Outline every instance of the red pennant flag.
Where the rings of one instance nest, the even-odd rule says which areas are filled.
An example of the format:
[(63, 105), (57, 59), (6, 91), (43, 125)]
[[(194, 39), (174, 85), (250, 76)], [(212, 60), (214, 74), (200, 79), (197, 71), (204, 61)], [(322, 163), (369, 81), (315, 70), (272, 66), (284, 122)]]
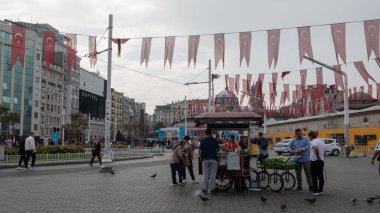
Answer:
[(284, 90), (281, 94), (280, 101), (280, 106), (286, 105), (285, 104), (285, 95)]
[(54, 64), (55, 45), (55, 32), (53, 31), (44, 31), (44, 57), (46, 64), (46, 66), (50, 67), (50, 64)]
[(310, 27), (299, 27), (298, 29), (299, 47), (299, 55), (300, 63), (302, 63), (304, 54), (305, 55), (306, 53), (309, 57), (314, 58), (313, 55), (311, 42), (310, 33)]
[(317, 85), (321, 85), (325, 84), (323, 82), (323, 72), (321, 67), (317, 68), (316, 69), (317, 84)]
[(346, 52), (345, 33), (345, 23), (341, 23), (339, 24), (332, 24), (331, 27), (332, 36), (334, 45), (337, 62), (339, 64), (338, 56), (339, 54), (344, 63), (346, 63)]
[(283, 80), (285, 76), (291, 73), (289, 72), (291, 71), (283, 71), (281, 75), (281, 77)]
[(364, 104), (364, 86), (360, 86), (360, 92), (361, 104)]
[(242, 105), (245, 97), (245, 94), (241, 94), (240, 103), (240, 105)]
[(240, 78), (240, 74), (235, 74), (235, 92), (237, 96), (239, 94), (240, 84), (239, 86)]
[(250, 95), (251, 93), (251, 88), (252, 74), (247, 74), (247, 91)]
[(97, 47), (96, 36), (89, 36), (89, 54), (90, 66), (93, 67), (96, 65), (97, 61)]
[(76, 69), (76, 57), (77, 39), (77, 35), (75, 34), (66, 34), (67, 41), (68, 53), (67, 64), (69, 75), (70, 77), (71, 75), (71, 70), (72, 68)]
[(228, 92), (229, 90), (232, 94), (233, 93), (235, 88), (235, 84), (233, 83), (235, 83), (235, 79), (231, 77), (229, 77), (228, 80), (228, 85), (229, 83), (228, 89), (229, 87)]
[(152, 38), (150, 37), (146, 37), (142, 39), (141, 53), (140, 60), (140, 65), (141, 65), (145, 62), (146, 67), (147, 67), (149, 60), (150, 55), (151, 45)]
[(297, 100), (296, 96), (297, 94), (295, 89), (293, 92), (292, 90), (292, 103), (296, 103), (296, 99)]
[(229, 76), (228, 74), (225, 74), (225, 82), (227, 90), (229, 90), (228, 86)]
[(164, 61), (164, 68), (165, 66), (167, 61), (169, 62), (170, 68), (171, 69), (173, 57), (174, 51), (175, 41), (175, 37), (173, 36), (168, 36), (170, 37), (165, 37), (165, 44)]
[(275, 97), (277, 96), (275, 96), (273, 83), (269, 83), (269, 87), (270, 101), (270, 106), (273, 107), (275, 106)]
[(307, 70), (305, 69), (301, 70), (300, 69), (301, 83), (301, 89), (305, 89), (306, 84)]
[(191, 35), (193, 36), (189, 36), (188, 41), (188, 67), (190, 66), (191, 60), (192, 58), (194, 63), (194, 68), (195, 68), (197, 56), (198, 50), (200, 39), (200, 35)]
[(353, 87), (353, 103), (356, 104), (358, 103), (357, 98), (357, 88), (355, 87)]
[(263, 100), (263, 92), (262, 94), (263, 90), (262, 92), (263, 83), (265, 75), (262, 73), (260, 73), (258, 79), (256, 86), (257, 86), (256, 89), (256, 96), (262, 98)]
[(373, 77), (371, 77), (367, 71), (365, 66), (363, 62), (361, 61), (356, 61), (358, 62), (354, 62), (354, 64), (359, 73), (366, 82), (368, 84), (369, 84), (368, 79), (370, 79), (376, 83), (376, 82)]
[(335, 65), (333, 66), (334, 70), (334, 75), (336, 84), (336, 88), (337, 90), (340, 86), (344, 93), (344, 86), (341, 70), (341, 65)]
[(287, 99), (290, 103), (289, 85), (290, 84), (284, 84), (284, 105)]
[(225, 45), (224, 34), (215, 34), (214, 37), (214, 45), (215, 69), (216, 69), (220, 60), (222, 60), (223, 66), (224, 69), (225, 48)]
[(280, 40), (280, 29), (275, 29), (273, 30), (269, 30), (267, 31), (268, 37), (268, 60), (269, 68), (271, 68), (272, 62), (274, 59), (274, 67), (275, 69), (278, 59), (279, 50)]
[(245, 94), (249, 94), (247, 90), (247, 80), (246, 79), (242, 79), (243, 93)]
[(16, 25), (12, 25), (12, 46), (11, 65), (11, 69), (12, 69), (17, 59), (18, 58), (19, 58), (21, 65), (24, 66), (25, 48), (25, 28)]
[(130, 39), (128, 38), (123, 39), (121, 38), (113, 38), (112, 40), (116, 45), (117, 43), (118, 48), (117, 57), (120, 57), (121, 53), (121, 44), (127, 43), (126, 42)]
[(276, 97), (277, 95), (277, 90), (276, 89), (277, 85), (278, 73), (272, 73), (272, 78), (273, 86), (273, 90)]
[(379, 18), (378, 20), (372, 20), (364, 21), (365, 40), (366, 40), (367, 54), (369, 60), (372, 51), (372, 49), (375, 54), (376, 58), (380, 58), (380, 54), (379, 47), (380, 49), (379, 42), (379, 35), (380, 22)]
[(217, 79), (221, 76), (218, 74), (212, 74), (212, 81), (213, 83), (214, 79)]
[(372, 86), (370, 83), (368, 86), (367, 101), (368, 104), (371, 104), (372, 100)]
[(240, 32), (239, 35), (240, 53), (240, 65), (241, 67), (242, 60), (245, 58), (247, 65), (247, 67), (249, 67), (250, 57), (251, 47), (251, 43), (252, 37), (251, 32)]

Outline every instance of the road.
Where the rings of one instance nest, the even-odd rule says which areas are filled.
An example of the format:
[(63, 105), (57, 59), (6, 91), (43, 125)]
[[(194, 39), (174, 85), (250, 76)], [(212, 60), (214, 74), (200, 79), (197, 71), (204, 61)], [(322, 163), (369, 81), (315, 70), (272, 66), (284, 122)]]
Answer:
[[(293, 190), (277, 193), (266, 190), (259, 192), (248, 191), (244, 192), (236, 192), (232, 189), (228, 192), (222, 192), (207, 195), (212, 199), (206, 202), (201, 201), (195, 194), (200, 193), (201, 185), (189, 183), (182, 187), (178, 186), (171, 186), (170, 169), (166, 159), (167, 155), (146, 159), (127, 161), (115, 162), (113, 167), (117, 174), (100, 173), (98, 163), (93, 167), (84, 164), (38, 167), (33, 171), (18, 171), (14, 169), (0, 169), (1, 188), (0, 193), (0, 212), (135, 212), (272, 212), (280, 212), (280, 204), (287, 203), (287, 212), (380, 212), (380, 205), (377, 201), (371, 206), (364, 201), (367, 197), (380, 194), (380, 178), (377, 167), (369, 164), (370, 158), (326, 157), (327, 181), (325, 187), (325, 195), (317, 197), (316, 204), (305, 203), (304, 199), (312, 196), (308, 191), (297, 191)], [(259, 199), (260, 195), (267, 197), (269, 202), (263, 204)], [(351, 198), (358, 198), (357, 205), (352, 205)], [(157, 178), (153, 179), (148, 176), (158, 172)], [(202, 176), (196, 176), (200, 181)], [(306, 183), (304, 179), (304, 188), (306, 189)], [(196, 166), (195, 171), (199, 171)]]

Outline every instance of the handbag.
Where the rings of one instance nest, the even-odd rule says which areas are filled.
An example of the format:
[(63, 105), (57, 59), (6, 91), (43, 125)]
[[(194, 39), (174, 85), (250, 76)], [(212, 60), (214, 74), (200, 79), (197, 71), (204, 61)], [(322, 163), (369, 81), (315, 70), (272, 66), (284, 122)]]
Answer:
[(234, 152), (231, 152), (227, 154), (227, 170), (240, 170), (240, 158), (239, 154)]

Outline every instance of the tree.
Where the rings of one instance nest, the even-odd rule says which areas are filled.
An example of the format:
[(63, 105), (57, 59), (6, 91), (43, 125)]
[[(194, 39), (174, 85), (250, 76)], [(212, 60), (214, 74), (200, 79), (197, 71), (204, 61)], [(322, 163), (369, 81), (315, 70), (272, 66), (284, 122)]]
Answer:
[(160, 121), (161, 122), (156, 123), (154, 127), (154, 130), (158, 130), (160, 128), (165, 128), (166, 126), (164, 122)]
[(20, 113), (14, 112), (9, 112), (7, 118), (8, 123), (10, 127), (9, 135), (13, 135), (13, 128), (16, 123), (19, 123), (20, 119)]
[(117, 130), (116, 137), (115, 136), (116, 141), (123, 141), (124, 140), (123, 136), (120, 131), (121, 130)]
[(88, 127), (89, 118), (83, 114), (82, 114), (78, 112), (70, 114), (71, 120), (71, 124), (66, 125), (66, 128), (70, 130), (71, 135), (69, 137), (75, 141), (76, 141), (79, 139), (80, 142), (84, 144), (84, 134)]

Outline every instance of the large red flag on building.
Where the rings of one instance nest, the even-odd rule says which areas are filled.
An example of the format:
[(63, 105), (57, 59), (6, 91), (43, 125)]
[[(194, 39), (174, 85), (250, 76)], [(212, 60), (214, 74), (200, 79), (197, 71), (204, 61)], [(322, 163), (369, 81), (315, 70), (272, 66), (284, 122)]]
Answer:
[(12, 25), (12, 48), (11, 63), (11, 67), (12, 69), (18, 57), (22, 66), (24, 66), (25, 48), (25, 28), (16, 25)]
[(44, 58), (47, 66), (50, 66), (50, 64), (54, 64), (55, 46), (55, 32), (53, 31), (44, 31)]

